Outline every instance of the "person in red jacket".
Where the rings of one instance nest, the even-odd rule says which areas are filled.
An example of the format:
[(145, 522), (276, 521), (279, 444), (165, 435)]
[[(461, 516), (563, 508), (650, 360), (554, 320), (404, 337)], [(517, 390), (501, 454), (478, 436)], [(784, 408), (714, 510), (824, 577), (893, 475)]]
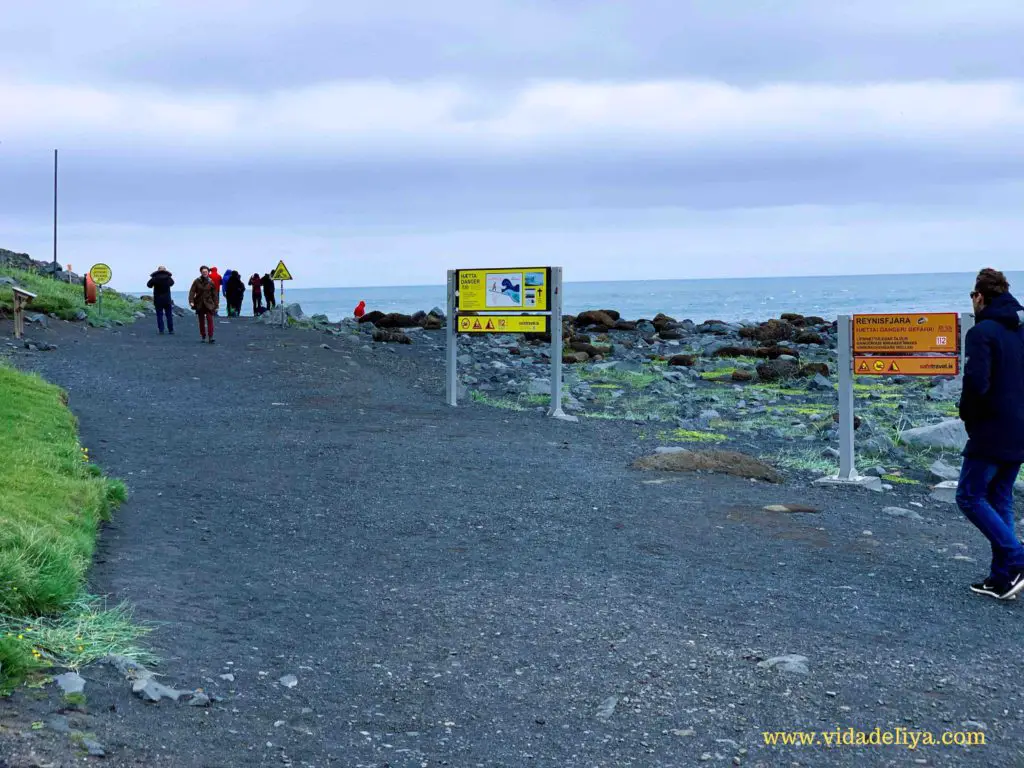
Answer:
[(365, 306), (365, 301), (360, 301), (354, 311), (354, 317), (358, 319), (364, 316), (366, 311)]
[[(223, 276), (218, 271), (218, 267), (214, 266), (209, 269), (209, 276), (216, 288), (219, 297), (221, 291)], [(214, 312), (214, 316), (219, 315), (219, 311), (215, 309)]]

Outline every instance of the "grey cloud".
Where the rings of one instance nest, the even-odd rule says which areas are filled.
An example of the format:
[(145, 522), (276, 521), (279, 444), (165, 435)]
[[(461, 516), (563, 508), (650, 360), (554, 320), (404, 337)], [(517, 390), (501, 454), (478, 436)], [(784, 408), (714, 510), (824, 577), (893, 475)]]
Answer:
[(268, 0), (262, 3), (169, 4), (130, 14), (114, 3), (69, 4), (57, 15), (50, 4), (26, 4), (5, 14), (0, 69), (12, 73), (43, 72), (50, 78), (244, 90), (290, 87), (332, 79), (379, 78), (411, 81), (438, 77), (511, 84), (535, 78), (608, 79), (708, 78), (743, 84), (783, 81), (850, 82), (939, 78), (950, 80), (1022, 77), (1024, 68), (1020, 47), (1024, 34), (1024, 7), (1014, 0), (979, 0), (970, 4), (930, 0), (842, 2), (795, 0), (786, 3), (656, 0), (589, 2), (494, 0), (393, 0), (387, 3), (279, 2)]

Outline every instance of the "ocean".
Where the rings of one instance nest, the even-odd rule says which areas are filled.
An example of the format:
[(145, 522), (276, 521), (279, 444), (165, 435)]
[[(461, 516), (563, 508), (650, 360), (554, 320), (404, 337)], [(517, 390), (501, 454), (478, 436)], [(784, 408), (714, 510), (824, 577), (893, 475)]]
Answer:
[[(588, 309), (615, 309), (626, 319), (651, 318), (660, 311), (679, 320), (765, 320), (789, 311), (832, 319), (839, 315), (867, 312), (902, 312), (971, 311), (969, 293), (973, 286), (973, 274), (934, 274), (641, 281), (567, 282), (564, 287), (564, 311), (572, 315)], [(334, 322), (350, 315), (359, 301), (365, 301), (368, 310), (410, 313), (435, 307), (446, 309), (445, 285), (425, 286), (311, 288), (284, 288), (287, 303), (299, 303), (306, 315), (323, 314)], [(1006, 273), (1012, 285), (1024, 285), (1024, 272)], [(175, 303), (187, 307), (187, 293), (174, 292)], [(251, 303), (247, 295), (243, 315), (251, 315)]]

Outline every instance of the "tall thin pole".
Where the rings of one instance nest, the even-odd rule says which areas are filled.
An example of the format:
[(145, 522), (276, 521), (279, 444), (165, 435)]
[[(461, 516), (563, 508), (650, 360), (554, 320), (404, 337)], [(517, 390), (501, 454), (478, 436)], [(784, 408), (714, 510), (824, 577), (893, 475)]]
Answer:
[(53, 277), (56, 279), (58, 271), (57, 242), (58, 200), (58, 150), (54, 149), (54, 191), (53, 214)]

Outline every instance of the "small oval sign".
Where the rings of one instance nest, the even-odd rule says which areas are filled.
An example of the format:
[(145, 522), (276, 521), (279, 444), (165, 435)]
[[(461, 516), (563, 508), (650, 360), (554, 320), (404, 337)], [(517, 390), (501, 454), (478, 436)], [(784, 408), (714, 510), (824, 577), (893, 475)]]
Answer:
[(112, 270), (108, 265), (101, 263), (93, 265), (88, 274), (97, 285), (104, 285), (109, 283), (112, 277)]

